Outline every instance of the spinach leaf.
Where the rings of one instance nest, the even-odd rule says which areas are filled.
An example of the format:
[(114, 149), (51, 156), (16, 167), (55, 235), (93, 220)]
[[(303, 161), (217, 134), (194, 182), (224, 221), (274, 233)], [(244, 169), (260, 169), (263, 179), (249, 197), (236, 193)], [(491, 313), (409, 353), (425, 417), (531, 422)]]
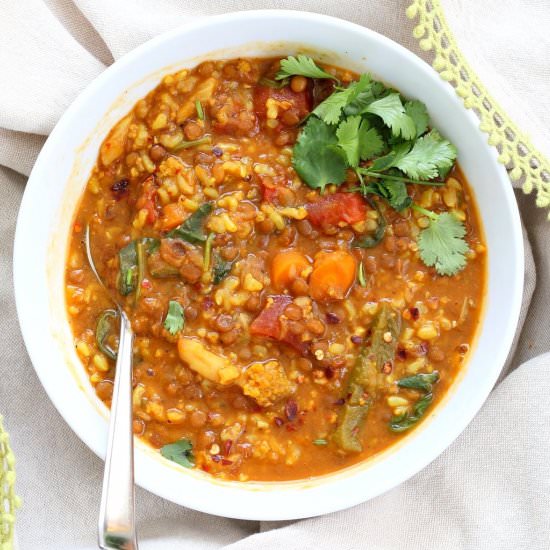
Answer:
[(167, 236), (171, 238), (177, 238), (193, 244), (205, 243), (207, 237), (204, 232), (203, 225), (206, 218), (211, 212), (213, 208), (212, 203), (208, 202), (203, 204), (188, 218), (179, 226), (168, 233)]
[(108, 309), (100, 314), (97, 322), (95, 335), (97, 344), (101, 352), (103, 353), (112, 360), (116, 360), (117, 356), (117, 352), (110, 347), (105, 341), (112, 329), (112, 321), (118, 317), (118, 313), (116, 310)]
[(193, 468), (195, 465), (195, 460), (192, 451), (193, 446), (190, 440), (185, 438), (174, 443), (165, 445), (161, 447), (160, 452), (163, 457), (187, 468)]
[(390, 429), (395, 432), (399, 432), (406, 431), (417, 423), (422, 417), (433, 400), (432, 385), (439, 380), (439, 373), (436, 370), (432, 373), (421, 373), (398, 380), (397, 385), (404, 388), (413, 389), (426, 392), (414, 405), (410, 411), (405, 412), (401, 415), (392, 417), (390, 424)]
[(117, 285), (119, 291), (124, 297), (134, 291), (136, 287), (137, 271), (137, 252), (134, 240), (119, 251), (119, 271)]

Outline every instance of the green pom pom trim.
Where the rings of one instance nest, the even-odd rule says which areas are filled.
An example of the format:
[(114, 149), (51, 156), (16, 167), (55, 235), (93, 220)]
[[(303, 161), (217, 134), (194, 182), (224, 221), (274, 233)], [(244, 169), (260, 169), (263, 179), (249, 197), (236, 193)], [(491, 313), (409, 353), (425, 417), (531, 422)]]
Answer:
[(530, 140), (512, 121), (489, 93), (470, 66), (459, 49), (444, 15), (440, 0), (414, 0), (406, 10), (407, 17), (419, 20), (413, 30), (413, 37), (419, 41), (419, 47), (424, 51), (433, 50), (434, 54), (432, 65), (442, 78), (453, 86), (458, 96), (462, 98), (465, 108), (474, 110), (480, 121), (480, 129), (489, 136), (488, 143), (499, 151), (498, 161), (505, 166), (512, 181), (521, 184), (523, 190), (527, 195), (536, 189), (536, 206), (550, 208), (550, 161), (534, 147)]
[(0, 550), (12, 550), (13, 544), (15, 517), (15, 511), (20, 505), (19, 499), (15, 493), (15, 459), (9, 445), (9, 435), (4, 431), (3, 424), (3, 419), (0, 415)]

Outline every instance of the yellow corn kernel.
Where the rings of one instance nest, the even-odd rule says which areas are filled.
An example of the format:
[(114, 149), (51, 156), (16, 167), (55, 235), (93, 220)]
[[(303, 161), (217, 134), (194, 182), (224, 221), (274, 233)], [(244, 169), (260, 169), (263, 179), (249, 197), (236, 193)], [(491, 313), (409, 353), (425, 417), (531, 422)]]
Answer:
[(465, 221), (466, 219), (466, 215), (464, 211), (462, 210), (452, 210), (452, 214), (460, 221)]
[(186, 413), (176, 408), (171, 408), (166, 411), (166, 415), (168, 422), (169, 422), (173, 424), (180, 424), (184, 422), (186, 417)]
[(95, 354), (92, 361), (97, 370), (98, 370), (102, 372), (107, 372), (109, 369), (109, 365), (104, 355), (97, 353), (99, 354)]
[(391, 408), (400, 407), (404, 407), (409, 405), (409, 401), (406, 399), (400, 396), (392, 395), (387, 398), (387, 403)]
[(138, 213), (132, 224), (134, 228), (138, 229), (142, 229), (144, 226), (148, 215), (148, 211), (145, 209), (141, 209)]
[(243, 283), (243, 289), (251, 292), (255, 292), (259, 291), (263, 289), (263, 284), (252, 276), (249, 272), (245, 276)]
[(197, 202), (193, 200), (189, 199), (185, 199), (181, 202), (185, 209), (191, 212), (195, 212), (198, 208), (199, 206)]
[(272, 98), (268, 98), (266, 102), (266, 115), (268, 119), (276, 119), (278, 115), (278, 106), (276, 101)]
[(205, 196), (211, 199), (217, 199), (219, 195), (218, 191), (216, 189), (208, 187), (207, 187), (203, 189), (203, 191)]
[(146, 406), (146, 412), (154, 418), (160, 422), (165, 422), (167, 418), (166, 413), (164, 406), (160, 403), (156, 401), (149, 401)]
[(281, 215), (288, 218), (299, 220), (305, 219), (308, 215), (307, 210), (303, 207), (296, 207), (298, 208), (290, 207), (286, 207), (278, 210)]
[(98, 180), (94, 177), (92, 177), (89, 182), (88, 185), (88, 190), (93, 194), (98, 194), (100, 190), (100, 188)]
[(166, 113), (162, 112), (157, 115), (152, 123), (151, 127), (154, 131), (155, 130), (161, 129), (167, 126), (168, 120)]
[(430, 224), (428, 217), (424, 216), (423, 216), (417, 219), (417, 225), (421, 228), (427, 228)]
[(462, 189), (462, 186), (458, 180), (452, 177), (451, 177), (447, 180), (446, 184), (448, 187), (456, 190), (459, 191)]
[(455, 188), (447, 188), (449, 189), (444, 189), (442, 193), (443, 199), (443, 201), (447, 207), (452, 208), (453, 208), (457, 206), (457, 193)]
[(167, 192), (164, 188), (160, 187), (157, 191), (160, 201), (162, 205), (165, 205), (171, 202), (171, 199)]
[(76, 347), (77, 353), (83, 358), (87, 358), (91, 355), (91, 351), (89, 345), (85, 342), (81, 340), (77, 342)]
[(133, 407), (136, 408), (140, 407), (145, 393), (145, 387), (143, 384), (139, 383), (135, 388), (132, 395), (132, 399)]
[(332, 354), (336, 355), (341, 354), (345, 352), (345, 347), (343, 344), (339, 343), (331, 343), (329, 346), (329, 352)]
[(433, 200), (433, 189), (429, 188), (425, 190), (424, 190), (421, 196), (420, 202), (420, 206), (425, 208), (429, 208), (432, 206)]
[(431, 322), (423, 325), (416, 331), (418, 337), (423, 340), (432, 340), (438, 337), (438, 331), (435, 325)]
[(426, 358), (424, 357), (419, 357), (409, 364), (406, 368), (407, 373), (411, 374), (415, 374), (421, 370), (425, 369), (426, 362)]
[(269, 217), (274, 224), (277, 229), (280, 230), (284, 229), (285, 223), (283, 218), (272, 206), (268, 204), (264, 204), (261, 208), (264, 213)]

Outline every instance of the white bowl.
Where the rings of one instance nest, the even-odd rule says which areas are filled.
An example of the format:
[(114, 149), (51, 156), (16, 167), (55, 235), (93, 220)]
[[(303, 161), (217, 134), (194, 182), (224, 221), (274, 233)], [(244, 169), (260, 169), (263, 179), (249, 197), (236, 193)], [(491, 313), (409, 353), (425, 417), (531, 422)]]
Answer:
[(187, 507), (221, 516), (258, 520), (279, 520), (314, 516), (346, 508), (379, 495), (407, 479), (431, 462), (460, 434), (481, 407), (497, 379), (509, 351), (518, 320), (523, 286), (523, 246), (518, 210), (507, 175), (481, 133), (475, 115), (465, 110), (453, 91), (429, 66), (398, 44), (367, 29), (338, 19), (295, 11), (249, 11), (206, 18), (153, 39), (120, 59), (89, 85), (64, 114), (47, 141), (37, 161), (27, 185), (17, 223), (14, 258), (14, 276), (17, 307), (24, 340), (38, 376), (55, 406), (79, 437), (97, 454), (104, 458), (107, 438), (107, 411), (94, 392), (76, 354), (66, 312), (64, 294), (64, 272), (70, 224), (101, 144), (111, 126), (131, 109), (135, 102), (158, 84), (161, 76), (209, 58), (284, 55), (300, 51), (313, 53), (318, 59), (359, 71), (369, 71), (406, 95), (426, 102), (435, 126), (459, 148), (459, 161), (476, 194), (488, 248), (488, 278), (486, 302), (478, 342), (463, 373), (445, 399), (416, 430), (394, 446), (370, 460), (334, 474), (303, 481), (272, 483), (219, 481), (199, 471), (186, 470), (161, 458), (159, 454), (138, 441), (136, 447), (136, 483), (156, 494)]

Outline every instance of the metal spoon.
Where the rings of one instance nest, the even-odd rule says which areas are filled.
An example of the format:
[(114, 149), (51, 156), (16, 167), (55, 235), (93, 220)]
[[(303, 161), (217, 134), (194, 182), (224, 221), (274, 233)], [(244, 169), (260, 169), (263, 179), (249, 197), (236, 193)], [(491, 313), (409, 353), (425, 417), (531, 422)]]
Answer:
[[(133, 439), (132, 410), (132, 375), (133, 333), (129, 319), (120, 305), (115, 301), (120, 320), (120, 336), (117, 357), (109, 427), (109, 434), (105, 466), (98, 528), (99, 532), (98, 545), (103, 550), (138, 550), (136, 535), (135, 516)], [(98, 272), (94, 263), (90, 243), (90, 228), (88, 224), (85, 234), (85, 245), (88, 262), (95, 276), (103, 288), (107, 289)]]

